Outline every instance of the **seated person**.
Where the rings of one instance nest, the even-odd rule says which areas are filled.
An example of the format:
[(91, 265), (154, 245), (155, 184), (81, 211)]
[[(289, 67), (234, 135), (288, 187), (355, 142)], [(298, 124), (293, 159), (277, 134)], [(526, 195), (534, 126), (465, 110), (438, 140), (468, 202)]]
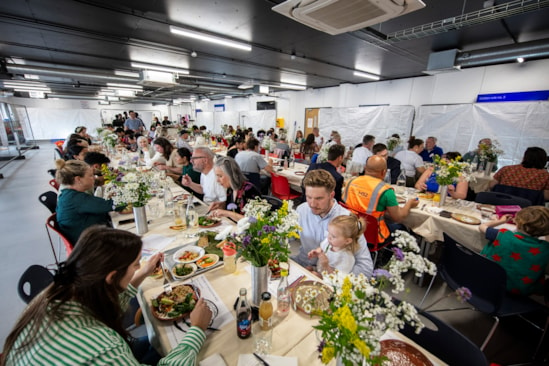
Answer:
[(241, 170), (248, 178), (263, 194), (267, 194), (270, 184), (270, 177), (260, 175), (261, 170), (264, 170), (268, 173), (274, 173), (271, 159), (268, 164), (263, 157), (257, 152), (259, 144), (259, 140), (252, 138), (246, 142), (246, 150), (240, 152), (236, 155), (235, 159)]
[(523, 209), (516, 214), (515, 221), (517, 228), (516, 232), (505, 229), (497, 229), (493, 227), (508, 222), (511, 216), (505, 215), (497, 220), (479, 225), (479, 229), (490, 242), (482, 249), (481, 254), (501, 265), (507, 273), (507, 290), (512, 293), (526, 295), (537, 293), (542, 293), (543, 283), (545, 279), (544, 271), (549, 262), (549, 242), (540, 239), (537, 237), (549, 235), (549, 209), (541, 206), (530, 206)]
[(383, 180), (387, 171), (386, 161), (382, 156), (375, 155), (368, 158), (365, 168), (365, 175), (354, 178), (347, 185), (343, 194), (343, 199), (345, 203), (352, 211), (364, 213), (374, 216), (379, 223), (379, 243), (385, 242), (390, 236), (390, 230), (385, 219), (385, 215), (388, 214), (393, 222), (400, 223), (407, 217), (411, 209), (418, 206), (419, 201), (415, 199), (407, 201), (403, 207), (399, 206), (395, 193), (392, 187), (384, 182)]
[(111, 220), (109, 214), (113, 209), (113, 201), (96, 197), (86, 192), (94, 189), (94, 169), (83, 161), (74, 160), (66, 161), (60, 159), (56, 161), (57, 168), (56, 179), (60, 184), (66, 187), (60, 191), (57, 204), (57, 221), (61, 231), (72, 244), (76, 243), (81, 233), (87, 228), (93, 225), (111, 225)]
[(226, 189), (220, 185), (217, 181), (214, 169), (214, 162), (215, 154), (207, 147), (195, 147), (191, 159), (193, 163), (193, 169), (201, 173), (200, 180), (200, 184), (193, 182), (188, 174), (182, 177), (181, 182), (184, 187), (189, 187), (194, 191), (204, 195), (203, 201), (208, 204), (210, 204), (210, 211), (217, 208), (221, 208), (225, 207), (226, 195)]
[[(416, 183), (415, 188), (422, 191), (434, 192), (435, 193), (439, 191), (439, 185), (436, 181), (436, 174), (434, 171), (434, 166), (429, 166), (420, 177)], [(451, 185), (448, 185), (448, 195), (455, 199), (466, 199), (468, 192), (468, 182), (461, 176), (458, 181)], [(461, 155), (457, 152), (449, 152), (445, 154), (445, 159), (450, 160), (455, 160), (461, 158)]]
[(150, 161), (148, 167), (152, 166), (159, 170), (166, 170), (166, 173), (173, 173), (178, 174), (181, 172), (182, 166), (176, 162), (177, 155), (177, 151), (173, 147), (173, 146), (167, 138), (159, 137), (154, 140), (153, 145), (156, 152), (154, 156)]
[(425, 165), (423, 160), (419, 154), (423, 149), (424, 145), (423, 140), (416, 138), (412, 136), (409, 141), (408, 146), (408, 150), (404, 150), (399, 152), (394, 157), (401, 162), (401, 168), (405, 171), (406, 177), (406, 187), (414, 187), (416, 180), (416, 175), (421, 175), (425, 170)]
[(246, 148), (246, 141), (244, 137), (240, 136), (235, 136), (231, 139), (231, 143), (227, 151), (227, 156), (232, 158), (234, 159), (236, 155), (237, 154), (241, 151), (244, 151)]
[(137, 151), (139, 154), (139, 158), (147, 165), (154, 156), (155, 155), (155, 151), (151, 145), (150, 145), (147, 137), (143, 136), (139, 136), (137, 139), (137, 144), (138, 146)]
[(390, 170), (391, 184), (396, 184), (399, 176), (401, 173), (401, 165), (400, 161), (390, 156), (386, 145), (382, 143), (378, 143), (372, 146), (372, 151), (373, 155), (377, 155), (383, 157), (387, 162), (387, 169)]
[(66, 156), (66, 160), (78, 160), (83, 161), (85, 156), (88, 152), (88, 147), (84, 146), (77, 145), (73, 145), (68, 148), (68, 150)]
[(192, 154), (193, 149), (190, 145), (190, 140), (189, 131), (184, 129), (180, 131), (180, 135), (176, 142), (176, 147), (179, 148), (187, 148)]
[(315, 136), (311, 133), (309, 134), (308, 134), (305, 140), (301, 145), (300, 148), (300, 152), (304, 154), (305, 160), (309, 163), (311, 162), (312, 156), (320, 151), (320, 147), (316, 144), (315, 140)]
[(261, 195), (258, 189), (251, 183), (247, 181), (244, 175), (241, 171), (237, 163), (231, 157), (222, 157), (217, 160), (214, 166), (214, 170), (217, 178), (217, 182), (227, 190), (227, 197), (225, 209), (217, 209), (212, 211), (212, 217), (227, 217), (235, 221), (237, 221), (244, 217), (243, 213), (243, 209), (249, 200), (253, 199)]
[(95, 187), (100, 186), (104, 184), (103, 174), (101, 168), (103, 164), (107, 165), (110, 163), (110, 159), (105, 155), (101, 153), (97, 152), (89, 152), (84, 156), (84, 161), (93, 168), (95, 177)]
[[(480, 161), (480, 151), (483, 145), (486, 146), (491, 146), (493, 141), (489, 138), (483, 138), (478, 142), (478, 146), (475, 150), (467, 152), (463, 157), (463, 162), (473, 163), (476, 157), (477, 162), (477, 166), (473, 166), (473, 169), (478, 168), (484, 170), (487, 164), (487, 161)], [(494, 173), (497, 169), (497, 158), (492, 170)]]
[[(177, 174), (169, 173), (168, 175), (172, 177), (177, 183), (181, 183), (182, 176), (188, 175), (194, 183), (200, 184), (200, 173), (193, 168), (191, 161), (192, 154), (186, 147), (177, 149), (176, 163), (182, 166), (181, 170), (181, 174)], [(186, 188), (197, 197), (202, 200), (203, 194), (198, 193), (190, 188)]]
[[(136, 343), (142, 343), (142, 339), (135, 340), (123, 326), (122, 321), (124, 311), (131, 299), (136, 297), (138, 288), (145, 278), (151, 274), (162, 257), (161, 253), (155, 254), (140, 267), (142, 244), (140, 237), (127, 231), (94, 227), (85, 231), (66, 262), (62, 262), (57, 270), (52, 284), (48, 287), (29, 304), (8, 336), (3, 349), (1, 363), (14, 366), (54, 364), (109, 365), (137, 365), (144, 362), (156, 364), (160, 357), (155, 351), (144, 352), (145, 356), (137, 357)], [(191, 326), (181, 341), (161, 360), (159, 364), (189, 366), (197, 364), (197, 357), (206, 337), (205, 331), (213, 315), (202, 298), (197, 302), (190, 316)]]
[[(342, 189), (344, 181), (343, 176), (339, 173), (338, 168), (339, 170), (343, 161), (345, 152), (345, 148), (343, 145), (333, 144), (328, 149), (327, 161), (322, 163), (312, 163), (308, 168), (307, 172), (318, 169), (323, 169), (329, 172), (334, 178), (336, 182), (335, 193), (335, 197), (336, 201), (340, 202), (342, 198)], [(302, 189), (303, 193), (306, 190)], [(305, 199), (303, 196), (303, 202)]]
[(425, 141), (425, 145), (424, 149), (420, 152), (420, 156), (422, 157), (423, 161), (432, 163), (433, 161), (434, 155), (439, 155), (437, 156), (442, 157), (443, 153), (442, 149), (436, 145), (437, 141), (437, 137), (429, 136)]
[(517, 165), (512, 165), (503, 167), (495, 173), (493, 179), (490, 183), (491, 188), (497, 184), (539, 191), (543, 191), (544, 199), (549, 201), (549, 173), (545, 168), (547, 161), (547, 154), (545, 150), (539, 147), (529, 147), (525, 152), (521, 164)]

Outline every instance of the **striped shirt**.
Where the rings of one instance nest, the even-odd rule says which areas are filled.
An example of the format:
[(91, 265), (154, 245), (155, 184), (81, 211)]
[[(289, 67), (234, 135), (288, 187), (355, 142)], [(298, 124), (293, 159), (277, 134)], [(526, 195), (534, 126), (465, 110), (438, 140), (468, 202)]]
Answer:
[[(55, 320), (47, 326), (47, 330), (43, 324), (40, 330), (39, 337), (31, 344), (21, 350), (17, 350), (23, 341), (27, 339), (32, 323), (23, 329), (16, 341), (12, 350), (8, 355), (6, 365), (131, 365), (139, 365), (127, 343), (119, 334), (95, 318), (79, 303), (72, 300), (63, 304), (60, 308), (62, 316), (60, 320)], [(161, 359), (158, 365), (169, 365), (186, 366), (195, 365), (197, 356), (205, 340), (205, 334), (199, 327), (193, 326), (187, 332), (185, 337), (180, 344), (171, 351), (165, 358)], [(133, 286), (129, 285), (127, 290), (120, 295), (122, 307), (125, 307), (137, 291)]]

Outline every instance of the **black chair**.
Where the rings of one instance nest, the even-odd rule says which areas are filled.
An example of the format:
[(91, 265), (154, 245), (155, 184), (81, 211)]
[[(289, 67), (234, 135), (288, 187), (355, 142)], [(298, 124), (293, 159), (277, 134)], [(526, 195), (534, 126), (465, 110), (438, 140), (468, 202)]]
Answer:
[(57, 169), (51, 169), (47, 170), (48, 173), (54, 178), (55, 178)]
[(58, 194), (52, 191), (47, 191), (39, 196), (39, 201), (50, 210), (51, 213), (55, 213), (56, 209)]
[(545, 203), (544, 190), (535, 190), (517, 187), (498, 184), (492, 188), (492, 192), (504, 193), (523, 198), (528, 200), (534, 205), (544, 205)]
[(479, 347), (454, 328), (427, 312), (419, 312), (420, 316), (426, 318), (425, 326), (418, 335), (413, 327), (406, 325), (400, 332), (433, 354), (446, 363), (450, 365), (485, 366), (489, 365), (486, 357)]
[(271, 211), (275, 211), (282, 207), (283, 201), (276, 197), (266, 195), (262, 195), (261, 198), (265, 200), (270, 204), (271, 204)]
[(479, 192), (476, 197), (475, 202), (484, 204), (501, 205), (517, 205), (522, 208), (532, 206), (532, 202), (530, 200), (520, 197), (504, 193), (492, 192)]
[[(444, 233), (444, 247), (442, 256), (437, 272), (452, 290), (462, 287), (466, 287), (471, 291), (472, 295), (468, 302), (474, 309), (493, 317), (495, 321), (480, 349), (484, 350), (499, 324), (499, 318), (525, 314), (543, 310), (544, 306), (525, 296), (517, 296), (508, 294), (506, 290), (506, 272), (499, 264), (458, 244), (455, 240)], [(434, 275), (419, 306), (421, 308), (428, 294), (436, 277)], [(443, 309), (431, 310), (430, 312), (465, 309), (460, 307), (459, 309)], [(533, 323), (527, 320), (531, 324), (542, 330)]]
[(43, 290), (51, 283), (53, 282), (53, 274), (46, 268), (42, 266), (38, 265), (31, 265), (22, 275), (19, 280), (18, 285), (18, 293), (20, 297), (24, 302), (28, 304), (33, 298)]

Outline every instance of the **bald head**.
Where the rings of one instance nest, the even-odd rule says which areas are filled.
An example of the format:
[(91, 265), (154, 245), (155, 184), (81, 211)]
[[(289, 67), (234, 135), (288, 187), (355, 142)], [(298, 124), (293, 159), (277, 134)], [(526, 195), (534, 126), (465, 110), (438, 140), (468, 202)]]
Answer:
[(387, 163), (384, 157), (376, 155), (372, 155), (374, 156), (369, 157), (366, 164), (365, 169), (365, 174), (381, 179), (385, 178), (385, 174), (387, 169)]

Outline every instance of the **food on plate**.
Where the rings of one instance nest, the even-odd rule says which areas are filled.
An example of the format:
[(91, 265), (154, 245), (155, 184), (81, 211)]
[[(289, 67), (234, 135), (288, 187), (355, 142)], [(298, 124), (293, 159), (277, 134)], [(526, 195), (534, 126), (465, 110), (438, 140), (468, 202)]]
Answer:
[(185, 245), (179, 249), (174, 253), (172, 257), (174, 262), (179, 263), (188, 263), (193, 262), (202, 257), (205, 253), (205, 249), (194, 245)]
[(380, 355), (388, 358), (388, 360), (384, 362), (384, 365), (397, 366), (432, 366), (433, 364), (426, 356), (413, 346), (399, 340), (391, 339), (381, 341), (381, 353)]
[(426, 192), (424, 193), (420, 193), (418, 194), (418, 198), (423, 199), (432, 200), (434, 196), (434, 193), (430, 192)]
[(180, 261), (192, 261), (198, 258), (200, 254), (194, 251), (186, 250), (179, 254), (180, 255), (176, 258)]
[(188, 199), (189, 195), (190, 194), (181, 194), (176, 196), (172, 199), (175, 201), (184, 201)]
[(293, 290), (292, 300), (298, 310), (310, 315), (318, 315), (329, 308), (329, 302), (333, 292), (331, 288), (319, 282), (307, 280), (299, 283)]
[(175, 225), (168, 227), (173, 230), (179, 230), (177, 231), (185, 229), (187, 227), (184, 225)]
[(196, 266), (192, 263), (188, 263), (186, 264), (175, 264), (172, 269), (172, 273), (177, 277), (183, 277), (187, 276), (191, 274), (196, 270)]
[(213, 254), (207, 254), (201, 258), (196, 262), (197, 266), (201, 267), (202, 268), (207, 268), (212, 266), (218, 262), (219, 258), (217, 255)]
[(190, 285), (180, 285), (172, 288), (172, 292), (169, 294), (163, 292), (155, 298), (151, 299), (151, 303), (154, 316), (160, 319), (167, 320), (179, 319), (191, 312), (194, 308), (199, 296), (198, 289)]
[(198, 218), (198, 222), (199, 226), (204, 227), (210, 227), (216, 225), (220, 223), (220, 221), (219, 219), (206, 216), (201, 216)]

